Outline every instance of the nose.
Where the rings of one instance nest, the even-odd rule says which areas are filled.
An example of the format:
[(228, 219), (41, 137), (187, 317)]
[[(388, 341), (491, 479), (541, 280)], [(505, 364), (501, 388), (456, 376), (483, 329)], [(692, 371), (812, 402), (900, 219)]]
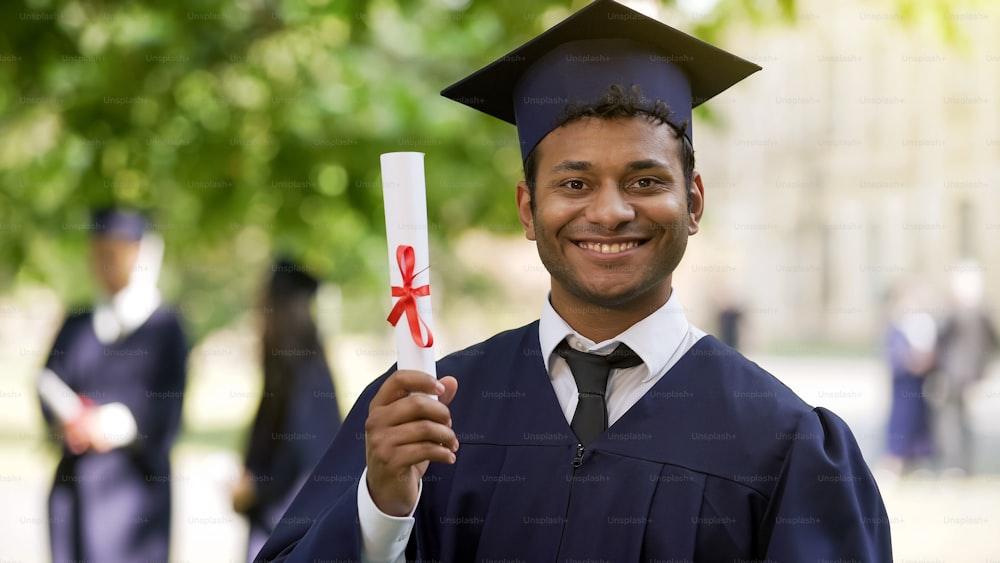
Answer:
[(615, 182), (605, 182), (596, 190), (587, 208), (586, 217), (591, 223), (599, 225), (608, 230), (616, 230), (622, 225), (632, 221), (635, 217), (635, 210), (623, 191)]

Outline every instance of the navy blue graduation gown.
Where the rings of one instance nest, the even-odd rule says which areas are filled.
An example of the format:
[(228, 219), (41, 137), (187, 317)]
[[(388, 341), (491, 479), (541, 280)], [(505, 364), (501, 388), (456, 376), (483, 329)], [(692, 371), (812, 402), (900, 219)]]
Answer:
[[(179, 427), (186, 376), (187, 343), (179, 320), (173, 312), (160, 308), (142, 325), (119, 342), (103, 345), (94, 332), (91, 313), (69, 316), (59, 331), (46, 365), (77, 393), (87, 396), (97, 405), (120, 402), (128, 407), (136, 421), (138, 438), (130, 445), (104, 453), (87, 452), (76, 456), (64, 447), (49, 499), (51, 545), (54, 563), (74, 561), (117, 562), (166, 562), (168, 557), (171, 498), (169, 451)], [(53, 416), (43, 407), (43, 414), (50, 423)]]
[(892, 326), (887, 334), (886, 343), (887, 353), (892, 375), (892, 388), (891, 405), (888, 426), (888, 438), (887, 449), (891, 454), (907, 460), (914, 460), (930, 457), (933, 452), (933, 443), (931, 433), (931, 413), (924, 389), (926, 378), (923, 374), (915, 373), (908, 367), (909, 359), (912, 354), (911, 345), (901, 329)]
[[(451, 406), (453, 425), (461, 444), (456, 465), (431, 463), (426, 474), (407, 551), (408, 559), (454, 562), (487, 561), (656, 561), (817, 563), (824, 561), (891, 562), (889, 521), (877, 487), (846, 424), (827, 410), (808, 406), (775, 378), (711, 336), (703, 337), (667, 374), (599, 439), (581, 451), (559, 406), (540, 355), (537, 321), (440, 360), (437, 372), (459, 378), (458, 394)], [(261, 559), (292, 562), (358, 561), (361, 543), (355, 496), (364, 463), (364, 421), (379, 378), (362, 395), (333, 444), (263, 550)]]
[(329, 445), (340, 426), (340, 413), (330, 372), (324, 358), (310, 355), (295, 364), (295, 373), (272, 388), (265, 388), (251, 431), (245, 465), (254, 475), (256, 490), (256, 502), (247, 512), (250, 526), (248, 549), (248, 558), (256, 555)]

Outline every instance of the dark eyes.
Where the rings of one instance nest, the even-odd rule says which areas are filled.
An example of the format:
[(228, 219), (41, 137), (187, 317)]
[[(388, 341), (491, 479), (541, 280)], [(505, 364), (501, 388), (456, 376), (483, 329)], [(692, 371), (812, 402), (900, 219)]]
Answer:
[[(664, 185), (664, 181), (658, 178), (650, 177), (643, 177), (633, 181), (624, 188), (629, 189), (646, 189), (655, 188)], [(576, 191), (582, 190), (587, 188), (587, 184), (584, 180), (574, 179), (563, 182), (560, 186)]]

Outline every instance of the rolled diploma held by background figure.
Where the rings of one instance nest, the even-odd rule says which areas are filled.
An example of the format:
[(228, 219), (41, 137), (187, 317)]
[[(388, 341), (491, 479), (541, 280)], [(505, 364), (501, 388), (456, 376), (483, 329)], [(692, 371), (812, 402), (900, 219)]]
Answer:
[[(390, 287), (401, 287), (405, 283), (397, 255), (397, 249), (401, 244), (413, 247), (415, 261), (413, 273), (412, 287), (417, 288), (430, 285), (427, 213), (423, 160), (424, 154), (417, 152), (397, 152), (381, 154), (381, 167), (389, 261)], [(403, 315), (395, 325), (395, 333), (398, 368), (423, 371), (437, 377), (433, 347), (417, 344), (412, 333), (408, 316), (412, 311)], [(432, 335), (433, 323), (430, 294), (414, 298), (420, 322), (420, 341), (427, 343)], [(400, 298), (392, 297), (394, 307)]]
[(48, 369), (44, 369), (39, 375), (37, 383), (37, 390), (42, 401), (52, 412), (55, 417), (63, 424), (78, 419), (85, 409), (85, 405), (78, 395), (56, 374)]

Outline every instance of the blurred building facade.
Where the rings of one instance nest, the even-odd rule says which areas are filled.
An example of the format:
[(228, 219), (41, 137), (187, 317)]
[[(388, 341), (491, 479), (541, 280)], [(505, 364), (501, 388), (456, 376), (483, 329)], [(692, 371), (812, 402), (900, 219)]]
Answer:
[[(1000, 35), (992, 33), (1000, 16), (996, 2), (939, 14), (939, 21), (905, 23), (891, 2), (801, 0), (796, 26), (745, 27), (726, 39), (727, 48), (763, 66), (765, 70), (708, 104), (725, 127), (699, 126), (695, 130), (698, 167), (705, 179), (707, 209), (701, 233), (694, 238), (675, 278), (695, 321), (709, 329), (713, 324), (714, 294), (737, 292), (743, 304), (751, 346), (770, 346), (783, 342), (818, 341), (861, 345), (879, 340), (884, 324), (884, 299), (889, 288), (901, 281), (925, 286), (931, 309), (944, 308), (948, 276), (957, 268), (975, 268), (984, 275), (988, 306), (995, 316), (1000, 307), (1000, 291), (992, 291), (1000, 261), (1000, 187)], [(952, 24), (960, 34), (951, 40), (941, 30)]]

